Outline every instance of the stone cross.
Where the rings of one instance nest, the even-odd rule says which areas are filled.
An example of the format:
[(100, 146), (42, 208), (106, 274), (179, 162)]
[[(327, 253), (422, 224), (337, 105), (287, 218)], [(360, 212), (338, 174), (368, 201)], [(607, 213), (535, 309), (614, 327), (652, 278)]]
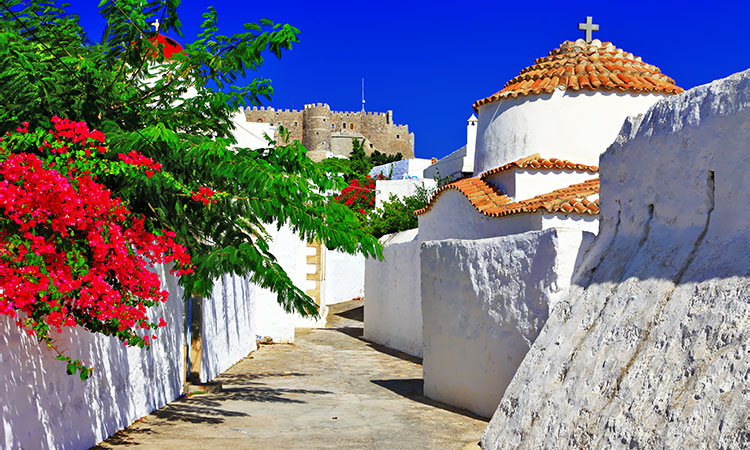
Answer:
[(586, 23), (578, 23), (578, 30), (585, 31), (585, 42), (592, 42), (592, 31), (599, 31), (599, 25), (591, 23), (593, 22), (592, 16), (586, 16)]
[(154, 26), (156, 33), (157, 31), (158, 33), (160, 24), (158, 18), (155, 21), (150, 24), (150, 25)]

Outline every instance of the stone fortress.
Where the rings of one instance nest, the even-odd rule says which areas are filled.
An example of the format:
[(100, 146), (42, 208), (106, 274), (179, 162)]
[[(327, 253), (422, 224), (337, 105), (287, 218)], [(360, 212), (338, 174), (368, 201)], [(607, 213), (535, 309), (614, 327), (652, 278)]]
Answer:
[(324, 103), (305, 105), (303, 110), (276, 109), (272, 107), (255, 107), (245, 110), (246, 121), (252, 123), (266, 123), (276, 127), (282, 126), (291, 132), (291, 139), (300, 140), (307, 150), (310, 158), (315, 161), (320, 161), (326, 157), (339, 156), (348, 157), (352, 149), (352, 139), (364, 139), (366, 152), (370, 154), (376, 150), (389, 155), (400, 153), (406, 158), (414, 158), (414, 134), (409, 132), (408, 125), (394, 125), (392, 110), (384, 113), (372, 112), (349, 112), (331, 111), (329, 105)]

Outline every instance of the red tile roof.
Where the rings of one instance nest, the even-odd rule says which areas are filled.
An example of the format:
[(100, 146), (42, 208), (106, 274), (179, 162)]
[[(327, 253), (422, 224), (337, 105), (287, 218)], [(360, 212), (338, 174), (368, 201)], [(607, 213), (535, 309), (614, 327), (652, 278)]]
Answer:
[(583, 171), (593, 173), (598, 173), (598, 166), (578, 164), (567, 160), (562, 160), (555, 158), (544, 159), (538, 154), (533, 154), (529, 156), (486, 171), (481, 173), (479, 177), (483, 179), (488, 176), (502, 172), (513, 168), (543, 170), (566, 170)]
[(520, 74), (506, 83), (504, 89), (491, 96), (474, 102), (473, 108), (477, 112), (479, 106), (507, 97), (516, 97), (546, 93), (552, 93), (556, 88), (571, 89), (575, 91), (583, 89), (590, 90), (625, 91), (630, 92), (675, 94), (683, 92), (683, 89), (675, 85), (674, 80), (662, 74), (658, 67), (644, 63), (641, 58), (617, 48), (609, 42), (601, 43), (598, 39), (588, 43), (582, 39), (575, 41), (564, 41), (559, 48), (550, 52), (549, 56), (536, 59), (535, 64), (522, 70)]
[(549, 213), (582, 214), (588, 214), (595, 215), (599, 213), (598, 199), (591, 201), (586, 198), (595, 194), (598, 195), (600, 183), (598, 178), (579, 183), (525, 200), (514, 202), (506, 195), (496, 189), (481, 177), (473, 177), (456, 181), (440, 188), (433, 197), (425, 208), (415, 211), (414, 214), (421, 215), (429, 211), (442, 193), (448, 190), (457, 190), (463, 194), (477, 211), (488, 217), (498, 217), (521, 213), (534, 213), (543, 210)]

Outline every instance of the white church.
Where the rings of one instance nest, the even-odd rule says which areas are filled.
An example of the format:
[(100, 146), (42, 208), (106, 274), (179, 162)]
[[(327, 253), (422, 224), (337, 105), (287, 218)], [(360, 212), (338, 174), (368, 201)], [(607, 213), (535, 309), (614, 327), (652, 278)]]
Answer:
[(385, 261), (367, 261), (365, 281), (365, 338), (423, 358), (425, 395), (490, 418), (510, 381), (552, 309), (567, 293), (573, 270), (599, 229), (599, 156), (614, 142), (627, 117), (644, 113), (656, 102), (684, 91), (658, 69), (610, 43), (592, 39), (589, 20), (585, 39), (567, 41), (523, 70), (496, 93), (473, 103), (474, 115), (469, 119), (467, 145), (433, 166), (471, 167), (472, 173), (439, 189), (426, 208), (417, 211), (419, 228), (383, 238)]

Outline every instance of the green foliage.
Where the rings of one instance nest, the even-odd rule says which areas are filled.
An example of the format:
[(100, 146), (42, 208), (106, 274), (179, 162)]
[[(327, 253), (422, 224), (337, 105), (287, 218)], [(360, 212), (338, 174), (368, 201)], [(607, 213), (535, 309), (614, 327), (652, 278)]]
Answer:
[(373, 167), (386, 164), (393, 162), (399, 161), (403, 159), (403, 154), (400, 152), (394, 155), (389, 155), (381, 152), (375, 149), (368, 157), (369, 162), (371, 163)]
[(419, 186), (415, 194), (399, 199), (395, 195), (391, 195), (389, 201), (384, 202), (382, 207), (377, 209), (370, 213), (367, 220), (367, 230), (375, 236), (379, 238), (383, 235), (412, 229), (418, 227), (418, 220), (413, 211), (426, 207), (436, 190)]
[[(266, 19), (244, 25), (244, 32), (225, 36), (219, 32), (217, 13), (211, 6), (203, 15), (202, 31), (194, 42), (183, 43), (185, 51), (165, 61), (162, 50), (141, 37), (151, 35), (149, 23), (158, 18), (162, 33), (180, 32), (181, 23), (177, 15), (178, 0), (103, 0), (99, 10), (108, 23), (100, 42), (91, 42), (78, 22), (78, 17), (44, 0), (5, 0), (0, 7), (0, 126), (0, 135), (21, 121), (29, 121), (31, 128), (48, 125), (54, 115), (80, 120), (105, 133), (115, 154), (135, 150), (162, 164), (165, 177), (145, 178), (136, 183), (116, 172), (99, 179), (126, 202), (132, 211), (146, 216), (148, 229), (170, 229), (177, 233), (176, 241), (188, 248), (195, 265), (195, 273), (180, 279), (187, 293), (207, 294), (215, 277), (229, 273), (248, 275), (254, 282), (277, 293), (280, 304), (288, 311), (317, 315), (315, 302), (294, 285), (271, 252), (267, 226), (287, 224), (305, 240), (318, 239), (328, 247), (375, 256), (381, 255), (376, 239), (362, 230), (353, 212), (322, 194), (346, 186), (333, 167), (311, 162), (299, 142), (288, 142), (288, 134), (282, 131), (280, 142), (269, 142), (269, 149), (256, 150), (236, 148), (231, 117), (240, 106), (258, 105), (273, 94), (269, 79), (258, 77), (245, 85), (238, 85), (240, 79), (259, 70), (267, 53), (278, 57), (298, 41), (298, 29)], [(205, 186), (221, 194), (218, 202), (205, 205), (184, 193), (194, 191)]]
[(369, 160), (364, 149), (364, 140), (354, 139), (352, 142), (352, 150), (349, 156), (349, 169), (347, 175), (347, 180), (355, 179), (362, 179), (368, 175), (370, 170), (373, 166)]

